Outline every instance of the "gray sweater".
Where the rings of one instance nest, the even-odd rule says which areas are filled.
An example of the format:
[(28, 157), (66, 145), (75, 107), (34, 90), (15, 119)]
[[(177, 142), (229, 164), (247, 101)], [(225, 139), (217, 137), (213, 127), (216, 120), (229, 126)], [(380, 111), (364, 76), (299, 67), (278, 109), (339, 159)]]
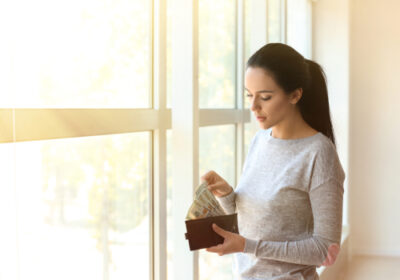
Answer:
[(345, 175), (335, 148), (330, 139), (320, 132), (308, 137), (297, 139), (281, 139), (270, 136), (272, 128), (259, 130), (252, 138), (239, 182), (233, 192), (217, 199), (228, 214), (238, 212), (238, 220), (239, 232), (245, 239), (245, 245), (244, 252), (234, 253), (233, 267), (235, 279), (244, 279), (248, 280), (268, 279), (281, 280), (300, 279), (309, 280), (319, 279), (316, 268), (322, 264), (327, 256), (329, 245), (333, 243), (340, 245), (342, 226), (342, 204), (344, 191), (343, 186)]

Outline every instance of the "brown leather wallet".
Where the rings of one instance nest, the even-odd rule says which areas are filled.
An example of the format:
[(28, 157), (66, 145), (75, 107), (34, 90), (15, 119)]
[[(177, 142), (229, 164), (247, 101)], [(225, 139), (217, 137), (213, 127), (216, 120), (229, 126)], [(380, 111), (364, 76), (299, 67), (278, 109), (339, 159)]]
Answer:
[(212, 225), (214, 223), (225, 230), (236, 233), (239, 233), (237, 221), (237, 213), (228, 215), (212, 216), (211, 217), (188, 220), (185, 221), (187, 230), (187, 233), (185, 233), (185, 237), (189, 242), (189, 246), (191, 251), (210, 247), (224, 242), (224, 238), (219, 235), (213, 230)]

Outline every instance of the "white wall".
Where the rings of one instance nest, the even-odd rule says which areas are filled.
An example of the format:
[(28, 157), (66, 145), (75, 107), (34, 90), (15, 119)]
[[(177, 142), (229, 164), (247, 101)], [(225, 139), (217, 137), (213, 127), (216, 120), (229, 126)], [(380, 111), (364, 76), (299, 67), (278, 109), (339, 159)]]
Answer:
[(338, 152), (347, 175), (345, 186), (349, 201), (348, 218), (350, 226), (350, 249), (353, 254), (400, 255), (400, 85), (399, 81), (400, 67), (400, 20), (398, 16), (400, 9), (400, 0), (319, 0), (313, 2), (313, 58), (323, 66), (327, 75), (333, 121), (338, 141)]
[(350, 79), (350, 149), (349, 160), (350, 176), (349, 180), (350, 190), (350, 205), (351, 245), (355, 254), (371, 254), (400, 255), (400, 101), (400, 84), (399, 80), (400, 68), (400, 0), (351, 0)]

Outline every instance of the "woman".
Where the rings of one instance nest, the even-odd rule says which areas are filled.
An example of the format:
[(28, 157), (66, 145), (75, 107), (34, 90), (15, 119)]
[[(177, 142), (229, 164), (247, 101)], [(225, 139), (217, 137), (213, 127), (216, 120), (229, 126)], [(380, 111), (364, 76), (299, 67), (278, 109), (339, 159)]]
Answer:
[(214, 171), (209, 171), (201, 177), (202, 182), (207, 181), (209, 188), (228, 214), (238, 212), (239, 234), (226, 231), (214, 224), (213, 229), (225, 239), (223, 243), (205, 250), (222, 255), (235, 253), (234, 268), (237, 279), (319, 279), (316, 268), (322, 265), (327, 266), (334, 263), (340, 248), (342, 221), (343, 184), (345, 175), (337, 154), (330, 115), (327, 89), (324, 72), (318, 64), (305, 58), (290, 46), (279, 43), (271, 43), (264, 46), (251, 56), (247, 62), (245, 76), (245, 88), (251, 103), (251, 110), (257, 118), (261, 128), (252, 138), (239, 182), (235, 190)]

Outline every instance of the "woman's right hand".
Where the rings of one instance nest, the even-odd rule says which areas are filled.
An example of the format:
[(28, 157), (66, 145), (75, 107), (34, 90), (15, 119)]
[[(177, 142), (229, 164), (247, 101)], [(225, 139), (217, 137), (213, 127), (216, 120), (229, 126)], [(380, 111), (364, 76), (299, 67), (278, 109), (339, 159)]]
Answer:
[(203, 182), (207, 182), (208, 186), (208, 188), (215, 196), (220, 197), (225, 196), (229, 194), (233, 191), (233, 188), (220, 176), (215, 172), (215, 171), (211, 170), (201, 176), (201, 181)]

